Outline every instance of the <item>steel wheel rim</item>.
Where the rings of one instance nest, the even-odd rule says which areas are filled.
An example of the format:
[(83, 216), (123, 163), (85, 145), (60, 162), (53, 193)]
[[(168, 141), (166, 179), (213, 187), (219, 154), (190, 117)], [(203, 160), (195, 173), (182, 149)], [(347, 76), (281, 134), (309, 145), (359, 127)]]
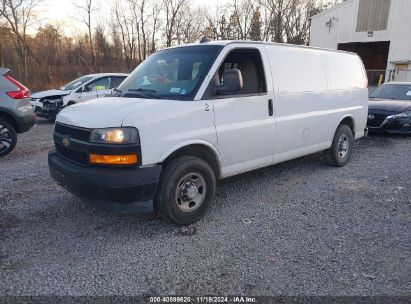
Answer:
[(187, 174), (181, 178), (177, 184), (175, 195), (175, 201), (178, 208), (183, 212), (192, 212), (198, 209), (203, 203), (205, 199), (206, 195), (206, 187), (205, 178), (201, 174), (192, 172)]
[(341, 158), (345, 158), (347, 155), (349, 151), (350, 147), (350, 145), (348, 137), (346, 134), (342, 134), (339, 139), (338, 142), (338, 149), (337, 147), (338, 154)]
[(11, 146), (12, 144), (12, 135), (10, 130), (4, 125), (0, 124), (0, 152), (4, 152), (8, 150)]

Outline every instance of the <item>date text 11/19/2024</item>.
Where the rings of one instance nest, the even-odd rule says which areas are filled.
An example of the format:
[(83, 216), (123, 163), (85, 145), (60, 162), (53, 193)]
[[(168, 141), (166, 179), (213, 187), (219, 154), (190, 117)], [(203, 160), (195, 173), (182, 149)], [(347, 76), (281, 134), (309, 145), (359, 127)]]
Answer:
[(255, 297), (241, 296), (196, 296), (192, 297), (188, 296), (160, 296), (156, 297), (149, 297), (150, 303), (257, 303), (257, 299)]

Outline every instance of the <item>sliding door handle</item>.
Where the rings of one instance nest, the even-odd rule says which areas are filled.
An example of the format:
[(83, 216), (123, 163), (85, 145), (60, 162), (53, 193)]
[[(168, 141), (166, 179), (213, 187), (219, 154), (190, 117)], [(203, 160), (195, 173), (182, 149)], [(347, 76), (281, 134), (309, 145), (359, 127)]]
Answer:
[(269, 116), (273, 116), (273, 103), (272, 99), (269, 99), (268, 102), (268, 112)]

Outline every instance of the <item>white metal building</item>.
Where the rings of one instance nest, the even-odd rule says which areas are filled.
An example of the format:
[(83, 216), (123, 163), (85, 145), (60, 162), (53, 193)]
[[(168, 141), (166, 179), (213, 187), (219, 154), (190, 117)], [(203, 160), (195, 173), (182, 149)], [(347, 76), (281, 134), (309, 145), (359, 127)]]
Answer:
[(366, 68), (369, 72), (369, 81), (375, 84), (376, 78), (371, 71), (392, 70), (386, 73), (386, 78), (393, 76), (397, 80), (411, 80), (411, 66), (411, 0), (346, 0), (340, 4), (318, 14), (311, 18), (310, 45), (320, 47), (356, 52), (362, 59)]

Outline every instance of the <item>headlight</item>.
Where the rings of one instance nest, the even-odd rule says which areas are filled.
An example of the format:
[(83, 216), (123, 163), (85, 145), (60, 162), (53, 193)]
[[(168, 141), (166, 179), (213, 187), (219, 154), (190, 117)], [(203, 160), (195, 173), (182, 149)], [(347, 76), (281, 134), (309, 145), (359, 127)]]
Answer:
[(137, 128), (127, 127), (124, 128), (115, 128), (97, 129), (93, 130), (91, 137), (91, 142), (96, 143), (124, 144), (139, 144), (139, 134)]
[(407, 112), (403, 112), (395, 115), (391, 115), (386, 118), (396, 119), (407, 118), (411, 118), (411, 111), (405, 111)]

